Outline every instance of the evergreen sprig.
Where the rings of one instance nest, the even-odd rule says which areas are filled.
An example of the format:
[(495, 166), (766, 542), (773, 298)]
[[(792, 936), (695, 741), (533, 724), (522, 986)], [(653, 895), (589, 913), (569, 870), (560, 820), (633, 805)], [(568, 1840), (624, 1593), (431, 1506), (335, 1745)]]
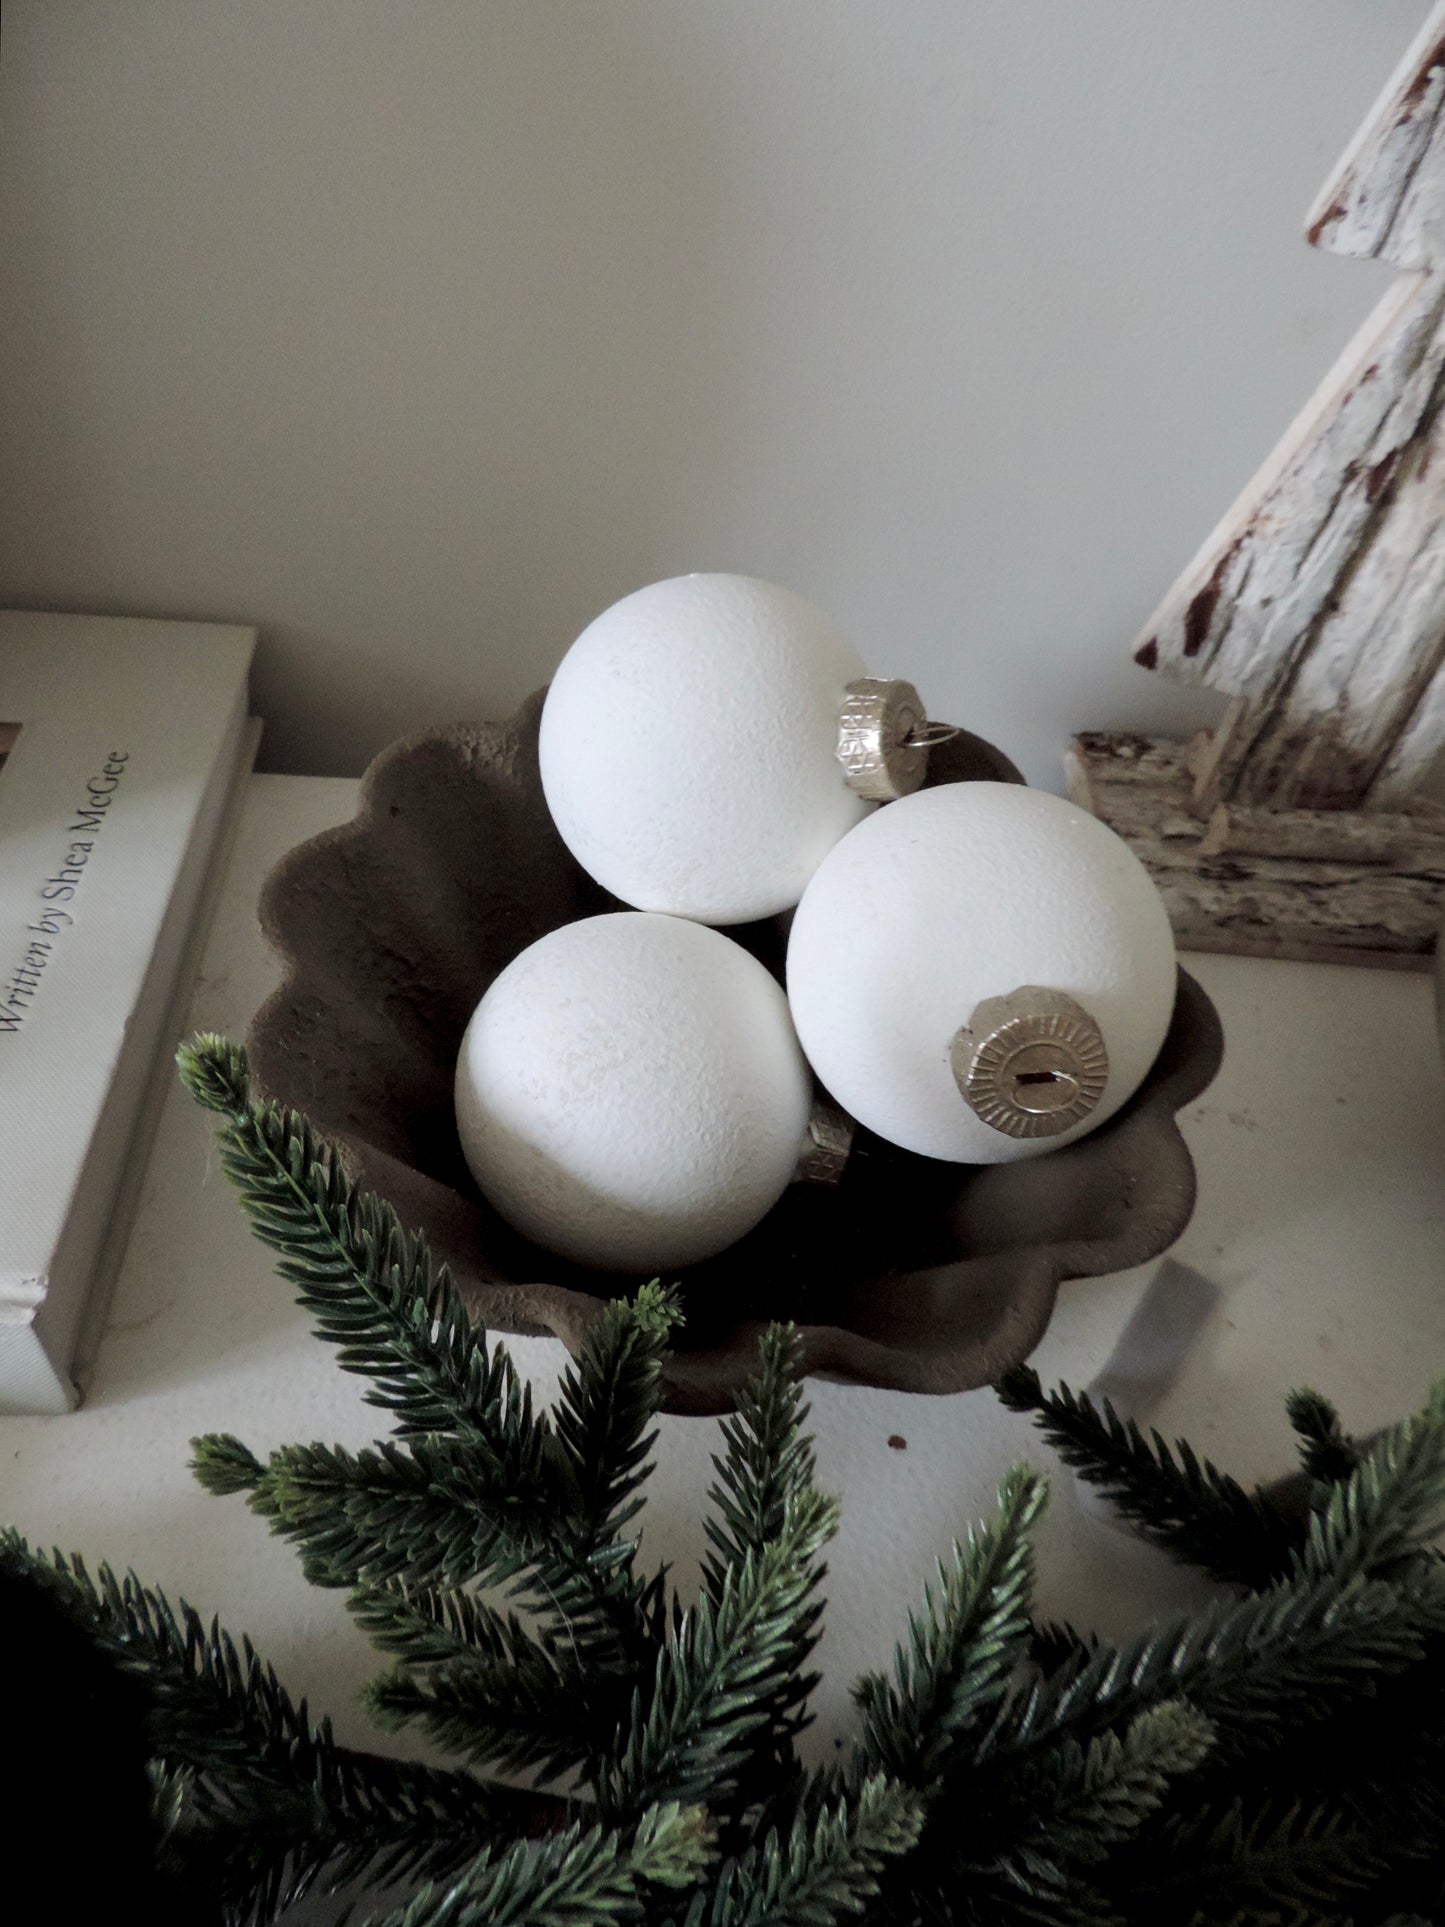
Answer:
[(1213, 1726), (1183, 1701), (1164, 1701), (1137, 1716), (1121, 1735), (1110, 1731), (1082, 1745), (1070, 1739), (1057, 1752), (1046, 1767), (1047, 1781), (1036, 1784), (1030, 1802), (1031, 1812), (1048, 1816), (1045, 1824), (1033, 1824), (1037, 1849), (1061, 1854), (1073, 1863), (1092, 1865), (1106, 1860), (1113, 1845), (1131, 1835), (1159, 1808), (1174, 1777), (1191, 1772), (1205, 1761), (1213, 1742)]
[[(1267, 1906), (1275, 1915), (1319, 1921), (1324, 1910), (1331, 1910), (1327, 1918), (1347, 1918), (1349, 1904), (1396, 1866), (1401, 1848), (1355, 1823), (1332, 1802), (1305, 1804), (1287, 1797), (1263, 1801), (1252, 1807), (1237, 1798), (1219, 1808), (1203, 1807), (1185, 1817), (1171, 1817), (1159, 1831), (1152, 1878), (1139, 1880), (1138, 1892), (1156, 1904), (1165, 1920), (1173, 1914), (1204, 1926), (1235, 1921), (1251, 1906)], [(1206, 1903), (1200, 1906), (1196, 1871), (1201, 1861), (1215, 1872)]]
[(607, 1927), (642, 1920), (648, 1885), (669, 1889), (690, 1886), (711, 1858), (711, 1842), (702, 1810), (671, 1806), (651, 1809), (635, 1830), (630, 1845), (615, 1830), (576, 1827), (532, 1850), (520, 1844), (501, 1856), (480, 1854), (464, 1879), (442, 1894), (426, 1890), (406, 1906), (382, 1917), (377, 1927)]
[(1421, 1658), (1440, 1609), (1434, 1597), (1424, 1603), (1390, 1586), (1328, 1577), (1284, 1582), (1264, 1594), (1214, 1604), (1201, 1612), (1150, 1628), (1120, 1645), (1101, 1643), (1086, 1661), (1040, 1679), (1006, 1703), (976, 1745), (970, 1772), (999, 1757), (1018, 1762), (1065, 1737), (1082, 1739), (1129, 1719), (1160, 1699), (1184, 1698), (1217, 1724), (1219, 1747), (1244, 1749), (1274, 1744), (1311, 1720), (1332, 1718), (1354, 1695), (1372, 1695), (1381, 1681)]
[(504, 1350), (493, 1351), (466, 1315), (445, 1267), (432, 1268), (424, 1240), (403, 1230), (389, 1204), (351, 1184), (337, 1151), (322, 1140), (301, 1114), (252, 1097), (247, 1054), (225, 1038), (201, 1033), (177, 1052), (181, 1080), (197, 1102), (224, 1120), (217, 1141), (220, 1158), (257, 1236), (280, 1255), (279, 1273), (298, 1287), (298, 1299), (314, 1316), (318, 1335), (338, 1346), (341, 1366), (368, 1379), (367, 1400), (392, 1412), (401, 1435), (454, 1431), (489, 1452), (509, 1490), (545, 1492), (546, 1436), (532, 1418), (530, 1388), (520, 1383)]
[(377, 1677), (365, 1691), (364, 1704), (379, 1726), (391, 1730), (412, 1724), (471, 1764), (516, 1770), (535, 1768), (545, 1780), (594, 1767), (606, 1758), (629, 1701), (616, 1677), (584, 1667), (574, 1657), (553, 1655), (534, 1642), (518, 1643), (512, 1659), (490, 1662), (470, 1655), (433, 1666), (422, 1675), (403, 1667)]
[[(251, 1479), (248, 1503), (281, 1536), (300, 1546), (307, 1575), (317, 1585), (348, 1586), (374, 1584), (406, 1573), (417, 1581), (468, 1581), (488, 1572), (497, 1561), (522, 1559), (536, 1540), (534, 1506), (499, 1483), (491, 1456), (471, 1440), (435, 1435), (400, 1444), (386, 1441), (358, 1452), (317, 1442), (280, 1447), (268, 1457)], [(234, 1440), (207, 1438), (196, 1441), (191, 1466), (206, 1489), (222, 1494), (241, 1489), (243, 1465)]]
[(719, 1598), (727, 1576), (751, 1554), (757, 1555), (777, 1538), (788, 1505), (814, 1484), (815, 1462), (810, 1439), (803, 1430), (808, 1414), (800, 1380), (803, 1352), (801, 1335), (793, 1327), (771, 1326), (761, 1338), (759, 1375), (741, 1390), (735, 1412), (721, 1422), (724, 1452), (713, 1460), (716, 1478), (707, 1496), (713, 1509), (704, 1526), (710, 1550), (703, 1560), (703, 1584), (710, 1597)]
[(1141, 1536), (1220, 1580), (1251, 1586), (1267, 1584), (1286, 1570), (1297, 1538), (1292, 1522), (1258, 1489), (1251, 1491), (1195, 1454), (1186, 1440), (1172, 1446), (1155, 1430), (1147, 1440), (1137, 1423), (1120, 1415), (1106, 1398), (1096, 1405), (1089, 1395), (1061, 1386), (1046, 1392), (1032, 1368), (1022, 1364), (1007, 1374), (996, 1389), (1010, 1410), (1030, 1413), (1059, 1456), (1110, 1500)]
[(555, 1424), (575, 1482), (580, 1522), (593, 1537), (617, 1536), (635, 1516), (643, 1503), (637, 1495), (648, 1473), (647, 1457), (657, 1434), (649, 1429), (658, 1409), (661, 1362), (681, 1317), (676, 1294), (654, 1283), (643, 1286), (631, 1302), (609, 1305), (587, 1336), (580, 1357), (563, 1375)]
[(622, 1817), (664, 1799), (693, 1799), (726, 1791), (747, 1756), (749, 1740), (763, 1727), (788, 1677), (813, 1583), (812, 1558), (836, 1529), (837, 1505), (809, 1488), (787, 1503), (774, 1541), (728, 1570), (716, 1600), (705, 1596), (679, 1618), (674, 1639), (660, 1651), (650, 1691), (639, 1694), (627, 1741), (599, 1789), (605, 1811)]
[(1288, 1394), (1285, 1402), (1287, 1419), (1298, 1438), (1303, 1472), (1312, 1480), (1331, 1484), (1346, 1478), (1353, 1472), (1361, 1456), (1359, 1446), (1343, 1430), (1337, 1408), (1321, 1394), (1309, 1388), (1298, 1388)]
[[(773, 1325), (761, 1335), (759, 1374), (742, 1389), (735, 1412), (721, 1423), (724, 1451), (712, 1459), (716, 1477), (708, 1493), (711, 1510), (704, 1523), (709, 1550), (702, 1561), (702, 1596), (716, 1612), (731, 1581), (779, 1542), (791, 1509), (813, 1502), (816, 1468), (811, 1442), (803, 1429), (808, 1415), (801, 1384), (803, 1347), (796, 1328)], [(819, 1634), (823, 1605), (820, 1591), (828, 1569), (820, 1553), (831, 1528), (803, 1558), (789, 1644), (773, 1674), (772, 1686), (755, 1689), (752, 1703), (758, 1715), (744, 1772), (763, 1793), (768, 1782), (788, 1778), (795, 1741), (808, 1724), (807, 1702), (818, 1680), (809, 1667)]]
[(849, 1915), (863, 1912), (878, 1891), (880, 1871), (887, 1861), (908, 1851), (917, 1840), (923, 1818), (920, 1803), (907, 1789), (881, 1775), (865, 1779), (854, 1794), (825, 1805), (813, 1819), (801, 1812), (785, 1836), (771, 1829), (753, 1848), (724, 1866), (710, 1899), (699, 1897), (688, 1917), (687, 1927), (825, 1927)]
[(1066, 1902), (1072, 1890), (1076, 1907), (1086, 1895), (1088, 1907), (1100, 1905), (1100, 1897), (1080, 1877), (1109, 1863), (1120, 1843), (1135, 1835), (1160, 1808), (1179, 1777), (1193, 1772), (1207, 1757), (1213, 1741), (1212, 1725), (1182, 1701), (1163, 1701), (1140, 1714), (1121, 1732), (1108, 1731), (1085, 1743), (1067, 1739), (1035, 1772), (1018, 1782), (1011, 1811), (985, 1832), (968, 1830), (950, 1862), (953, 1879), (962, 1887), (977, 1879), (996, 1890), (1012, 1890), (1023, 1900)]
[(1332, 1484), (1309, 1521), (1308, 1540), (1301, 1559), (1302, 1570), (1313, 1575), (1329, 1574), (1341, 1579), (1360, 1575), (1387, 1576), (1417, 1561), (1420, 1546), (1445, 1527), (1445, 1383), (1435, 1386), (1424, 1409), (1387, 1431), (1361, 1456), (1348, 1476)]
[(0, 1534), (0, 1571), (23, 1572), (40, 1583), (122, 1671), (140, 1678), (150, 1691), (150, 1731), (157, 1767), (170, 1797), (171, 1848), (201, 1862), (230, 1897), (237, 1918), (268, 1918), (323, 1877), (336, 1886), (365, 1873), (379, 1885), (399, 1879), (448, 1874), (468, 1863), (481, 1841), (529, 1830), (548, 1803), (456, 1773), (358, 1752), (336, 1743), (328, 1720), (314, 1724), (244, 1639), (238, 1648), (227, 1633), (128, 1574), (120, 1578), (104, 1564), (93, 1579), (81, 1560), (55, 1552), (46, 1557), (10, 1529)]
[(776, 1326), (761, 1337), (758, 1373), (722, 1427), (696, 1593), (643, 1562), (640, 1521), (678, 1300), (658, 1282), (603, 1311), (545, 1411), (499, 1349), (469, 1322), (446, 1273), (301, 1118), (252, 1096), (244, 1052), (205, 1036), (181, 1053), (187, 1088), (220, 1118), (221, 1161), (343, 1369), (361, 1373), (395, 1430), (362, 1452), (315, 1442), (259, 1453), (227, 1433), (195, 1441), (195, 1475), (215, 1495), (242, 1496), (321, 1585), (335, 1586), (390, 1664), (365, 1694), (378, 1724), (411, 1727), (458, 1764), (422, 1765), (340, 1746), (248, 1646), (136, 1581), (0, 1536), (0, 1574), (29, 1575), (145, 1693), (161, 1857), (240, 1922), (270, 1923), (309, 1886), (417, 1887), (372, 1927), (825, 1927), (860, 1915), (889, 1927), (1414, 1926), (1445, 1917), (1445, 1567), (1431, 1541), (1445, 1520), (1445, 1386), (1399, 1426), (1360, 1443), (1318, 1392), (1290, 1397), (1302, 1463), (1293, 1490), (1255, 1488), (1083, 1395), (1016, 1371), (1001, 1393), (1151, 1541), (1224, 1583), (1210, 1607), (1111, 1644), (1034, 1618), (1032, 1538), (1046, 1495), (1041, 1476), (1021, 1468), (1004, 1480), (997, 1511), (942, 1557), (889, 1667), (859, 1681), (860, 1738), (846, 1763), (810, 1766), (801, 1755), (836, 1504), (817, 1489), (797, 1332)]
[(394, 1654), (413, 1666), (426, 1666), (472, 1657), (483, 1661), (502, 1662), (513, 1660), (519, 1647), (531, 1644), (531, 1635), (516, 1612), (504, 1612), (477, 1592), (458, 1587), (438, 1587), (415, 1583), (412, 1577), (410, 1583), (360, 1584), (353, 1589), (347, 1603), (358, 1622), (381, 1650)]
[(939, 1564), (936, 1591), (926, 1591), (922, 1609), (910, 1615), (908, 1643), (896, 1651), (893, 1680), (867, 1674), (853, 1689), (865, 1716), (860, 1760), (927, 1792), (935, 1791), (955, 1761), (962, 1738), (996, 1706), (1029, 1641), (1033, 1564), (1030, 1534), (1046, 1500), (1046, 1486), (1036, 1474), (1018, 1469), (1005, 1480), (994, 1520), (970, 1532), (964, 1545), (955, 1545), (948, 1568)]

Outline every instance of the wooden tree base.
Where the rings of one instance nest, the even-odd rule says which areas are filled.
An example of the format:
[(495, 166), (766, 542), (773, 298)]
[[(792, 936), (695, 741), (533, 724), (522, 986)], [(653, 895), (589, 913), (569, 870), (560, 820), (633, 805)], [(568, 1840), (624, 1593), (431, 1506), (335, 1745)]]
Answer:
[(1133, 734), (1086, 732), (1075, 738), (1065, 760), (1070, 797), (1124, 836), (1158, 884), (1181, 948), (1300, 960), (1429, 970), (1445, 910), (1445, 807), (1418, 800), (1399, 813), (1221, 805), (1204, 821), (1192, 810), (1196, 766), (1209, 747), (1208, 737), (1189, 744)]

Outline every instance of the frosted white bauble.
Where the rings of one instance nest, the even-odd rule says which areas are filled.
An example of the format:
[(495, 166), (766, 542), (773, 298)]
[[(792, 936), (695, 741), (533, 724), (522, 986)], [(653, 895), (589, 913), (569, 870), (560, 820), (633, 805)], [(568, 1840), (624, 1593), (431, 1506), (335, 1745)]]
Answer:
[[(996, 1163), (1039, 1155), (1095, 1129), (1132, 1096), (1156, 1057), (1171, 1019), (1176, 989), (1175, 948), (1168, 919), (1152, 880), (1126, 844), (1101, 821), (1053, 794), (1011, 784), (967, 781), (919, 791), (880, 810), (843, 839), (821, 864), (798, 906), (790, 937), (786, 979), (797, 1031), (815, 1071), (834, 1098), (872, 1132), (913, 1152), (959, 1162)], [(1088, 1116), (1053, 1137), (1014, 1138), (985, 1123), (962, 1096), (950, 1062), (951, 1041), (981, 1002), (1036, 985), (1067, 994), (1094, 1018), (1108, 1052), (1108, 1073), (1102, 1096)]]
[(564, 657), (545, 701), (540, 736), (541, 781), (555, 824), (572, 853), (593, 878), (627, 904), (716, 924), (740, 923), (792, 908), (822, 857), (871, 807), (849, 789), (835, 753), (847, 684), (866, 673), (863, 663), (822, 612), (786, 589), (736, 574), (697, 574), (656, 583), (624, 598), (593, 621)]
[(781, 1196), (797, 1166), (811, 1105), (811, 1081), (780, 985), (750, 953), (712, 929), (671, 917), (622, 911), (563, 925), (525, 950), (494, 980), (471, 1019), (459, 1053), (454, 1098), (462, 1148), (479, 1188), (510, 1224), (552, 1252), (598, 1268), (657, 1273), (695, 1263), (727, 1247), (755, 1225)]

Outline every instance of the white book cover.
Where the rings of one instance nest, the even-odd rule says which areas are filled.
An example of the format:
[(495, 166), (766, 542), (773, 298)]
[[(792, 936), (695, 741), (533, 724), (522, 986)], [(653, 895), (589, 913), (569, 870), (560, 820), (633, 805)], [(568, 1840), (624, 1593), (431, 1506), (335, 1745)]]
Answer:
[(208, 624), (0, 611), (0, 1345), (0, 1411), (59, 1413), (76, 1404), (73, 1364), (94, 1289), (114, 1269), (126, 1196), (135, 1189), (155, 1106), (148, 1098), (171, 1023), (196, 911), (242, 770), (249, 767), (257, 732), (247, 719), (247, 692), (254, 631)]

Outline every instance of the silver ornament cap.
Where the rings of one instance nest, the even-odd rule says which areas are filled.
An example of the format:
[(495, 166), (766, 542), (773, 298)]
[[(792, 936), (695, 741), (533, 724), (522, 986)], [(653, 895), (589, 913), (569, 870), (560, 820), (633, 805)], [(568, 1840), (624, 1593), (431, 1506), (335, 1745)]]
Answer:
[(950, 1052), (952, 1073), (965, 1100), (985, 1124), (1010, 1137), (1025, 1139), (1055, 1136), (1083, 1121), (1098, 1105), (1108, 1079), (1107, 1049), (1097, 1022), (1086, 1009), (1066, 993), (1040, 986), (1021, 986), (1006, 995), (982, 1000), (952, 1040)]
[(921, 699), (911, 682), (894, 679), (862, 678), (849, 683), (840, 716), (836, 754), (850, 788), (869, 801), (888, 802), (920, 789), (927, 773), (929, 728)]
[(793, 1181), (833, 1185), (840, 1181), (851, 1151), (856, 1128), (854, 1121), (839, 1107), (820, 1092), (816, 1091)]

